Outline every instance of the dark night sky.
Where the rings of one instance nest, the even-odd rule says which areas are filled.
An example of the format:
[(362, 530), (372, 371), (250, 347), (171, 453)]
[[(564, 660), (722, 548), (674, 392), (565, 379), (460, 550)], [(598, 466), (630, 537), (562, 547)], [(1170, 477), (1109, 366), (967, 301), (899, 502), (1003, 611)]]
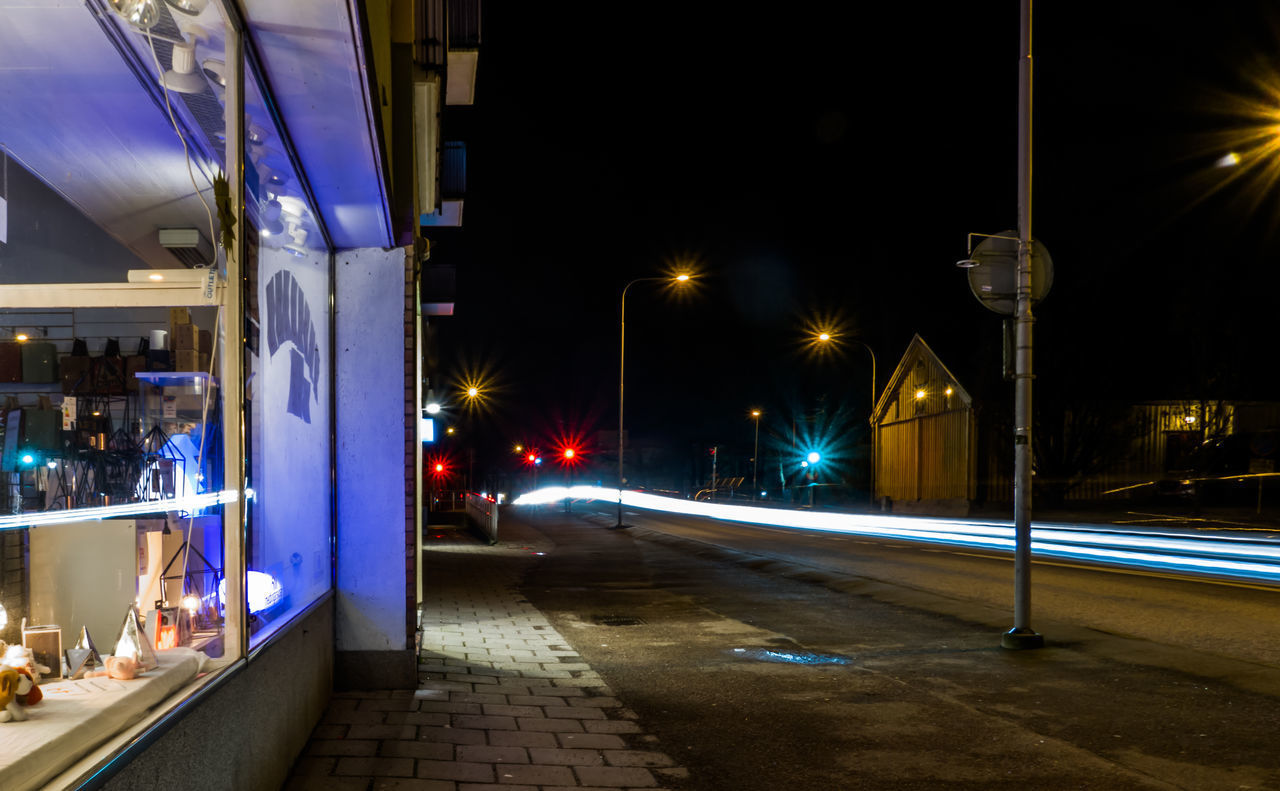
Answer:
[[(955, 261), (964, 256), (967, 231), (996, 233), (1016, 226), (1017, 2), (981, 5), (888, 4), (872, 9), (791, 12), (778, 5), (629, 7), (631, 14), (522, 3), (488, 3), (476, 105), (446, 117), (446, 137), (467, 139), (469, 178), (464, 231), (436, 246), (459, 263), (458, 315), (441, 324), (442, 353), (453, 370), (483, 368), (500, 383), (486, 426), (494, 438), (616, 428), (618, 297), (628, 279), (659, 274), (671, 260), (696, 260), (704, 274), (696, 298), (676, 303), (641, 285), (628, 295), (628, 429), (679, 443), (750, 442), (749, 406), (809, 408), (823, 393), (865, 416), (869, 375), (864, 351), (852, 345), (841, 360), (807, 361), (797, 345), (806, 319), (833, 314), (877, 351), (881, 388), (913, 334), (919, 332), (972, 392), (1001, 385), (999, 319), (974, 300)], [(1054, 291), (1037, 310), (1037, 396), (1278, 398), (1272, 351), (1275, 299), (1269, 274), (1277, 249), (1278, 186), (1259, 202), (1243, 179), (1215, 192), (1230, 171), (1212, 167), (1226, 144), (1207, 145), (1211, 133), (1243, 127), (1222, 111), (1228, 95), (1263, 96), (1252, 80), (1280, 42), (1277, 14), (1260, 4), (1093, 3), (1037, 4), (1034, 233), (1054, 255)]]

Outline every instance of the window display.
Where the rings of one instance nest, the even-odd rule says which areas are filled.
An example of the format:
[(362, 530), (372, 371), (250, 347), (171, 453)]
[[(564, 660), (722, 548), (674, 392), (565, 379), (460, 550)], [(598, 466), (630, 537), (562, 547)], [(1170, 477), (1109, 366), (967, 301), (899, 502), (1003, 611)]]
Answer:
[[(0, 66), (58, 76), (39, 85), (6, 78), (0, 110), (0, 432), (0, 789), (40, 788), (78, 761), (107, 761), (142, 723), (155, 720), (224, 668), (243, 665), (249, 644), (260, 645), (331, 589), (331, 264), (328, 240), (252, 63), (244, 60), (244, 86), (237, 86), (221, 4), (156, 0), (122, 3), (90, 0), (83, 4), (40, 4), (0, 26)], [(48, 48), (43, 31), (58, 30), (60, 47)], [(244, 109), (244, 135), (228, 135)]]

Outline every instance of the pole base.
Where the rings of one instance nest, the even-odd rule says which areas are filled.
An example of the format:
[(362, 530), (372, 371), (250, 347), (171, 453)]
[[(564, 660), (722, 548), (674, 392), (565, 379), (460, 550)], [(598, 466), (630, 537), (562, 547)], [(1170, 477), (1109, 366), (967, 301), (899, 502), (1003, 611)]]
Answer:
[(608, 529), (624, 529), (630, 526), (620, 522), (616, 524), (608, 526)]
[(1042, 635), (1029, 628), (1014, 628), (1003, 634), (1001, 640), (1001, 648), (1013, 650), (1025, 650), (1038, 649), (1044, 647), (1044, 639)]

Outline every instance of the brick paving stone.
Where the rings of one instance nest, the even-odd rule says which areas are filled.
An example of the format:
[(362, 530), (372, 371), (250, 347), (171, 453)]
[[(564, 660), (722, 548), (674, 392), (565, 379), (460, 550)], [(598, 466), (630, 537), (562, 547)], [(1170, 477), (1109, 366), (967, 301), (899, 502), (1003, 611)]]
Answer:
[(420, 706), (420, 711), (427, 713), (460, 714), (482, 714), (481, 704), (444, 701), (421, 701)]
[(540, 685), (529, 687), (529, 694), (542, 696), (575, 697), (585, 697), (587, 693), (580, 688), (570, 687), (557, 687)]
[(430, 700), (447, 700), (450, 693), (448, 691), (429, 689), (417, 689), (414, 694), (414, 698), (421, 701)]
[(368, 791), (371, 782), (370, 778), (341, 777), (324, 777), (302, 776), (295, 774), (285, 783), (282, 791)]
[(468, 690), (451, 693), (450, 702), (462, 702), (482, 704), (488, 703), (493, 704), (504, 704), (508, 701), (505, 694), (476, 693)]
[(567, 699), (563, 697), (539, 695), (509, 695), (509, 703), (513, 705), (530, 706), (567, 705)]
[(457, 728), (516, 730), (516, 718), (508, 716), (462, 715), (451, 715), (453, 726)]
[(600, 720), (607, 719), (605, 714), (601, 709), (578, 706), (558, 707), (552, 706), (548, 706), (544, 708), (547, 717), (552, 718), (587, 719)]
[(628, 767), (595, 767), (586, 766), (573, 768), (581, 782), (585, 784), (616, 788), (617, 787), (638, 788), (653, 787), (659, 785), (650, 771), (644, 768)]
[(531, 531), (491, 546), (481, 544), (463, 531), (438, 531), (427, 551), (448, 546), (448, 562), (432, 566), (430, 595), (417, 616), (422, 646), (416, 658), (418, 690), (336, 692), (285, 787), (286, 791), (660, 791), (663, 784), (683, 785), (688, 773), (659, 750), (656, 738), (642, 733), (631, 710), (534, 607), (522, 598), (517, 589), (532, 547), (551, 547)]
[(404, 712), (417, 710), (417, 703), (411, 698), (376, 699), (361, 700), (357, 708), (364, 711), (399, 711)]
[(590, 749), (542, 748), (530, 748), (529, 755), (533, 763), (542, 764), (586, 766), (602, 766), (604, 762), (599, 751)]
[(376, 754), (379, 742), (372, 740), (362, 740), (340, 739), (329, 740), (313, 739), (308, 744), (306, 754), (312, 756), (367, 756)]
[(414, 773), (414, 758), (362, 757), (344, 757), (338, 759), (334, 774), (350, 776), (357, 775), (369, 777), (386, 776), (413, 777)]
[(626, 741), (619, 736), (610, 734), (572, 733), (556, 734), (562, 746), (567, 748), (600, 749), (626, 749), (627, 745)]
[(380, 724), (384, 722), (386, 712), (352, 709), (328, 710), (322, 720), (322, 724)]
[(452, 761), (443, 761), (421, 760), (417, 762), (417, 777), (427, 779), (451, 780), (484, 783), (495, 782), (493, 766), (489, 764), (463, 763)]
[(520, 717), (535, 717), (542, 716), (543, 712), (541, 708), (534, 706), (502, 705), (500, 704), (487, 704), (483, 706), (483, 714), (493, 716)]
[(375, 778), (372, 786), (371, 791), (456, 791), (456, 785), (453, 781), (431, 780), (412, 778)]
[(518, 718), (517, 722), (520, 730), (552, 732), (579, 732), (585, 729), (582, 721), (575, 719), (529, 718)]
[(556, 734), (545, 732), (511, 731), (491, 731), (488, 735), (490, 745), (495, 746), (518, 747), (557, 747)]
[(675, 762), (664, 753), (649, 751), (625, 750), (604, 750), (603, 755), (606, 762), (612, 766), (670, 767), (674, 766)]
[(450, 724), (450, 713), (439, 713), (412, 711), (392, 711), (386, 713), (386, 725), (422, 725), (442, 727)]
[(424, 726), (418, 729), (418, 740), (433, 742), (442, 742), (456, 744), (485, 744), (485, 731), (456, 728), (436, 728)]
[(504, 783), (523, 783), (533, 785), (562, 785), (574, 782), (573, 772), (570, 768), (563, 766), (519, 765), (502, 765), (496, 768), (499, 782)]
[(413, 725), (353, 725), (348, 729), (347, 739), (413, 739), (418, 737), (418, 727)]
[(454, 760), (466, 762), (504, 764), (526, 764), (530, 762), (529, 753), (525, 748), (512, 746), (474, 745), (458, 746)]
[(383, 756), (421, 759), (444, 760), (452, 760), (454, 755), (454, 745), (446, 743), (398, 740), (386, 740), (379, 743), (378, 754)]

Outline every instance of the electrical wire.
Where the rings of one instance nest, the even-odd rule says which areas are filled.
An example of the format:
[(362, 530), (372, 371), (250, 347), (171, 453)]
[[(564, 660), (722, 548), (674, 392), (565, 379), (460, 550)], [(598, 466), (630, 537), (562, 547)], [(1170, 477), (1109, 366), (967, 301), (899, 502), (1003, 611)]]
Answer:
[(180, 141), (183, 149), (188, 175), (196, 195), (202, 204), (208, 217), (210, 232), (210, 241), (216, 248), (221, 246), (215, 230), (215, 226), (211, 209), (194, 177), (189, 147), (177, 123), (169, 97), (169, 89), (164, 80), (164, 71), (158, 59), (150, 28), (145, 31), (151, 55), (156, 68), (165, 101), (165, 105), (171, 125)]

